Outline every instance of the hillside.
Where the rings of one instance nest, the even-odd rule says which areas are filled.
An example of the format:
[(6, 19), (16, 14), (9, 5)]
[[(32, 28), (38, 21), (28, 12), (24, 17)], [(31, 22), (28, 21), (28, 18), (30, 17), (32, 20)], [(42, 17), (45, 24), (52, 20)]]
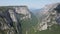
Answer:
[(38, 29), (37, 34), (41, 34), (39, 33), (44, 34), (59, 34), (60, 30), (59, 27), (60, 29), (60, 19), (59, 21), (60, 17), (60, 3), (54, 3), (56, 4), (51, 4), (47, 5), (41, 9), (36, 12), (36, 15), (38, 19), (38, 24), (39, 22), (37, 29)]
[(0, 34), (26, 34), (26, 30), (27, 31), (31, 33), (29, 30), (31, 30), (31, 28), (33, 28), (37, 25), (38, 21), (36, 17), (35, 15), (34, 17), (34, 14), (30, 12), (27, 6), (1, 6), (0, 9)]

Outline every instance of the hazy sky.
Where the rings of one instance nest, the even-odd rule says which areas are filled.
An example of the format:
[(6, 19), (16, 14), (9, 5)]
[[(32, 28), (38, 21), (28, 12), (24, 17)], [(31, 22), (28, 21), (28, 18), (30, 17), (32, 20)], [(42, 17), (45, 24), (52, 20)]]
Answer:
[(44, 5), (54, 3), (60, 2), (60, 0), (0, 0), (0, 6), (4, 6), (17, 5), (26, 5), (30, 8), (42, 8)]

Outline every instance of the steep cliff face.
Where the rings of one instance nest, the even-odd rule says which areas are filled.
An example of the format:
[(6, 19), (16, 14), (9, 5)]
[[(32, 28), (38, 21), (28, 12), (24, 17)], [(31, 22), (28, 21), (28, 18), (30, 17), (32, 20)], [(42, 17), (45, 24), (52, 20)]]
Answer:
[[(42, 30), (47, 30), (47, 29), (52, 30), (51, 26), (52, 27), (52, 25), (59, 25), (60, 23), (59, 23), (60, 20), (58, 18), (60, 18), (60, 13), (59, 12), (60, 11), (60, 3), (56, 3), (56, 4), (50, 4), (50, 5), (47, 5), (45, 7), (43, 7), (42, 11), (40, 11), (42, 16), (38, 18), (43, 18), (41, 19), (41, 23), (40, 23), (38, 28), (39, 30), (42, 31)], [(40, 13), (38, 14), (39, 17)], [(42, 11), (44, 11), (42, 12)], [(59, 8), (58, 7), (59, 7)], [(44, 16), (43, 16), (44, 15)]]
[(8, 13), (4, 7), (0, 7), (0, 34), (15, 34), (15, 31), (13, 27), (13, 22), (11, 18), (10, 17), (9, 11)]
[(15, 8), (16, 12), (16, 13), (24, 15), (24, 17), (19, 17), (22, 19), (20, 20), (27, 18), (31, 18), (31, 14), (27, 6), (22, 6)]
[(29, 19), (31, 18), (31, 15), (27, 7), (28, 6), (4, 6), (6, 7), (2, 6), (4, 7), (0, 7), (0, 34), (4, 34), (2, 33), (7, 34), (22, 34), (21, 22), (19, 21), (26, 19), (30, 18)]

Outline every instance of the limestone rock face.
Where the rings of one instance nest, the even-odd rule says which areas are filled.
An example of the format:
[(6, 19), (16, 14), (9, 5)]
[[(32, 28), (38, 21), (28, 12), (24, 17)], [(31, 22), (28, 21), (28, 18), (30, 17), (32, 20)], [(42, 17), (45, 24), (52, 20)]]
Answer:
[(16, 13), (21, 14), (25, 15), (24, 16), (24, 17), (21, 18), (21, 20), (27, 18), (31, 18), (31, 15), (29, 10), (27, 6), (21, 6), (19, 7), (15, 7)]
[(0, 8), (0, 34), (22, 34), (22, 31), (21, 24), (20, 20), (31, 18), (31, 15), (29, 11), (27, 6), (3, 6), (1, 7)]
[(22, 6), (14, 8), (16, 9), (16, 13), (27, 15), (25, 14), (29, 14), (27, 6)]
[[(39, 26), (40, 28), (39, 29), (41, 32), (42, 30), (47, 30), (48, 29), (51, 30), (51, 26), (55, 24), (60, 24), (60, 12), (59, 12), (60, 11), (60, 3), (56, 3), (56, 4), (50, 4), (50, 5), (46, 5), (43, 9), (45, 10), (42, 10), (43, 12), (42, 13), (44, 16), (42, 16), (42, 21)], [(45, 17), (44, 17), (45, 16)]]

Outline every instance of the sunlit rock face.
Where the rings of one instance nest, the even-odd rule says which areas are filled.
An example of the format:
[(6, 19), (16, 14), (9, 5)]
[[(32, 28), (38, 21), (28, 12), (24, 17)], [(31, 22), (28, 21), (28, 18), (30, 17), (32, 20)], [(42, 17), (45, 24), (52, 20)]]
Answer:
[(15, 8), (16, 12), (17, 13), (27, 15), (25, 14), (29, 13), (28, 8), (27, 6), (19, 6), (21, 7), (17, 7)]
[[(41, 13), (45, 15), (45, 17), (43, 16), (41, 16), (45, 18), (42, 18), (42, 21), (39, 26), (40, 26), (40, 30), (39, 28), (40, 31), (49, 29), (50, 30), (52, 29), (50, 27), (55, 24), (60, 24), (60, 3), (58, 3), (54, 4), (46, 5), (46, 6), (42, 8), (45, 9), (41, 11), (45, 11)], [(42, 28), (42, 29), (41, 30), (41, 28)]]
[(17, 20), (15, 16), (15, 9), (8, 9), (8, 11), (12, 20), (14, 21), (12, 22), (17, 22)]
[(18, 6), (20, 7), (15, 7), (15, 11), (16, 13), (24, 15), (24, 17), (21, 17), (21, 20), (27, 18), (31, 18), (31, 15), (29, 10), (27, 6)]
[(16, 7), (11, 7), (14, 9), (9, 9), (8, 12), (9, 12), (11, 17), (14, 22), (17, 22), (16, 17), (17, 19), (16, 15), (17, 17), (16, 13), (17, 14), (23, 15), (19, 17), (21, 20), (29, 18), (31, 18), (31, 15), (29, 10), (27, 6), (14, 6)]

